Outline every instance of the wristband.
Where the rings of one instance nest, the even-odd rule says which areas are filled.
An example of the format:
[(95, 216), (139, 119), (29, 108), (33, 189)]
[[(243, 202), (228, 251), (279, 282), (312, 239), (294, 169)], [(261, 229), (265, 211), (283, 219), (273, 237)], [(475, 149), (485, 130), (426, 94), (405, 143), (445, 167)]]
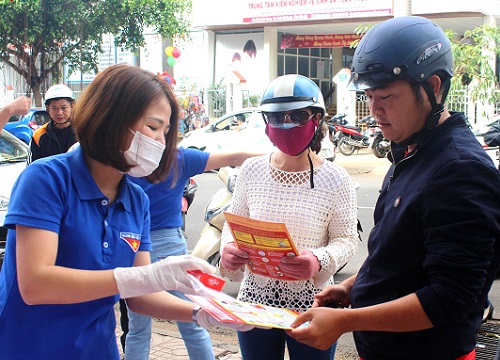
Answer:
[(198, 322), (198, 318), (197, 317), (198, 313), (201, 309), (202, 308), (198, 305), (197, 305), (193, 308), (192, 313), (192, 319), (194, 323), (198, 326), (200, 326)]

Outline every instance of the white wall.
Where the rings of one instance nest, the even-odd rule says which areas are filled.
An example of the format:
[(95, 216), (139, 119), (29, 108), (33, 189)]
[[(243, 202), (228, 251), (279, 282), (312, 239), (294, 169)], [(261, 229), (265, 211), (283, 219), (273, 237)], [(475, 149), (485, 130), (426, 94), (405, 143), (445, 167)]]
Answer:
[(163, 59), (164, 50), (162, 42), (162, 37), (158, 34), (151, 31), (147, 31), (144, 35), (145, 39), (145, 46), (141, 48), (139, 52), (139, 63), (141, 68), (148, 70), (154, 73), (163, 73), (162, 57)]
[(175, 44), (181, 52), (181, 54), (177, 60), (172, 72), (177, 84), (176, 88), (179, 89), (182, 82), (188, 90), (194, 86), (198, 89), (206, 88), (212, 77), (210, 67), (213, 57), (210, 56), (209, 45), (209, 34), (204, 31), (194, 31), (190, 34), (192, 39), (190, 41), (176, 42)]
[(413, 0), (411, 3), (411, 10), (413, 14), (422, 14), (469, 12), (478, 12), (487, 14), (500, 15), (500, 1), (496, 0), (442, 0), (438, 1), (434, 0)]
[[(226, 82), (235, 77), (232, 73), (232, 62), (233, 56), (237, 51), (242, 59), (240, 64), (247, 82), (240, 85), (243, 91), (247, 90), (252, 94), (261, 94), (268, 84), (267, 73), (264, 69), (269, 67), (264, 51), (264, 33), (245, 33), (239, 34), (217, 35), (215, 46), (215, 82), (217, 83), (223, 79)], [(258, 53), (254, 59), (247, 58), (243, 52), (243, 48), (246, 42), (250, 39), (254, 41)]]

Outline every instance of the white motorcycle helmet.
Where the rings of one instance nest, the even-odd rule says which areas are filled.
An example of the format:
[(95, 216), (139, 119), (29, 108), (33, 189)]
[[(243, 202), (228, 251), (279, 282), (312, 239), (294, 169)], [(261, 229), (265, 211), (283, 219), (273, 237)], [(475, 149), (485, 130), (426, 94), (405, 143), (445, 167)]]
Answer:
[[(322, 135), (322, 126), (326, 111), (323, 97), (320, 89), (316, 83), (310, 79), (302, 75), (296, 74), (287, 74), (279, 77), (272, 81), (266, 89), (261, 100), (260, 107), (264, 121), (267, 125), (267, 121), (264, 113), (283, 112), (310, 107), (321, 113), (321, 120), (308, 144), (304, 150), (313, 146), (321, 141), (320, 135)], [(310, 166), (310, 186), (314, 189), (314, 167), (309, 153), (307, 154)]]
[(67, 99), (71, 104), (74, 100), (74, 96), (73, 92), (70, 88), (65, 85), (61, 84), (57, 84), (50, 87), (45, 94), (45, 105), (48, 106), (51, 100), (58, 99)]
[(323, 97), (320, 89), (317, 84), (310, 79), (304, 76), (296, 74), (287, 74), (279, 77), (272, 81), (266, 89), (262, 98), (260, 106), (260, 110), (264, 112), (279, 112), (300, 109), (306, 107), (310, 107), (315, 108), (320, 111), (323, 117), (326, 111)]

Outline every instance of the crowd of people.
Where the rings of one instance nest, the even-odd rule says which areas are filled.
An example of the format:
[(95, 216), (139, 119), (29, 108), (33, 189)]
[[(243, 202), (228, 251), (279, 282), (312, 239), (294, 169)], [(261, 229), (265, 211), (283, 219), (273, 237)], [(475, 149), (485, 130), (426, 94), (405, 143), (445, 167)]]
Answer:
[(209, 119), (206, 115), (205, 109), (203, 103), (200, 101), (198, 96), (190, 96), (182, 102), (183, 105), (180, 110), (180, 114), (179, 135), (182, 136), (193, 130), (195, 130), (205, 126), (209, 124)]
[[(126, 359), (148, 359), (152, 317), (176, 320), (191, 359), (214, 359), (210, 337), (206, 330), (214, 326), (236, 329), (243, 360), (283, 360), (286, 347), (291, 359), (334, 359), (338, 337), (352, 331), (359, 356), (364, 360), (392, 359), (475, 360), (475, 339), (493, 282), (500, 269), (500, 173), (467, 126), (464, 114), (447, 111), (446, 100), (454, 70), (451, 46), (442, 29), (423, 17), (406, 16), (384, 21), (368, 31), (355, 49), (349, 89), (365, 92), (370, 102), (370, 111), (391, 146), (389, 157), (392, 164), (382, 184), (374, 212), (374, 226), (368, 238), (368, 255), (357, 274), (337, 284), (333, 274), (355, 255), (358, 243), (356, 194), (353, 181), (344, 168), (319, 157), (325, 106), (319, 87), (309, 78), (291, 73), (274, 79), (265, 90), (260, 107), (266, 126), (266, 133), (277, 149), (267, 154), (237, 153), (208, 153), (176, 147), (181, 111), (169, 83), (152, 73), (129, 65), (114, 65), (100, 72), (76, 103), (70, 88), (56, 84), (48, 90), (44, 102), (52, 121), (33, 134), (29, 164), (14, 185), (4, 225), (8, 228), (6, 255), (0, 275), (0, 339), (3, 359), (26, 358), (119, 359), (114, 306), (121, 298), (129, 329), (123, 344)], [(220, 274), (241, 282), (237, 299), (300, 312), (291, 331), (220, 322), (203, 309), (187, 300), (184, 294), (199, 293), (185, 271), (193, 268), (214, 274), (215, 268), (189, 254), (181, 225), (180, 207), (183, 185), (189, 177), (224, 165), (241, 166), (230, 211), (254, 219), (286, 223), (299, 255), (284, 258), (276, 265), (289, 281), (254, 274), (248, 266), (250, 255), (237, 246), (226, 224), (222, 234)], [(14, 114), (25, 114), (29, 108), (29, 98), (22, 97), (0, 109), (0, 127)], [(484, 139), (488, 144), (498, 147), (500, 128), (494, 126)], [(67, 151), (77, 140), (80, 146)], [(30, 202), (23, 197), (29, 191)]]

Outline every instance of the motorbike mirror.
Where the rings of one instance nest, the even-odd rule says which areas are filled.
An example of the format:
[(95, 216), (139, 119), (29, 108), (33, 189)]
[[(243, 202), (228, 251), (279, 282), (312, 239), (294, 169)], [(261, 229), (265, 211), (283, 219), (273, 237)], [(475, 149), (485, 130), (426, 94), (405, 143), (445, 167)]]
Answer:
[(231, 174), (227, 179), (227, 188), (229, 192), (233, 193), (236, 181), (237, 175), (235, 174)]

